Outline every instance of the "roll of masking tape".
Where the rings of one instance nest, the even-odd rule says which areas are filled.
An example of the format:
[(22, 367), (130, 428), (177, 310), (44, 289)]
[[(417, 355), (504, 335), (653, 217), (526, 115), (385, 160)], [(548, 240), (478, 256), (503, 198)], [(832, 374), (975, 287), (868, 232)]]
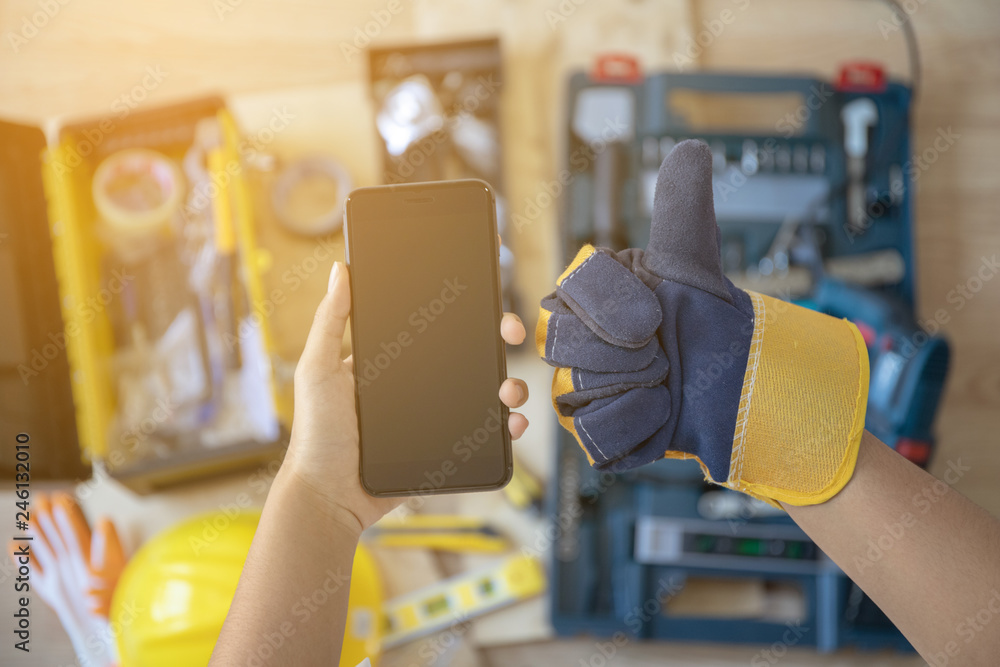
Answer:
[(99, 165), (93, 177), (92, 192), (94, 202), (101, 219), (105, 240), (125, 255), (134, 255), (138, 248), (166, 232), (173, 217), (179, 209), (185, 189), (180, 170), (175, 162), (161, 153), (147, 149), (127, 149), (112, 154)]

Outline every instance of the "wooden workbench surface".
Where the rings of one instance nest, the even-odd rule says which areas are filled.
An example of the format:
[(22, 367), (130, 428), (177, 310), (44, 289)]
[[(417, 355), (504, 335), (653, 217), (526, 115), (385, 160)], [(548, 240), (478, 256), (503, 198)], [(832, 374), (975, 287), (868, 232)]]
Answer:
[[(360, 28), (390, 4), (384, 0), (321, 1), (317, 0), (145, 0), (141, 2), (77, 0), (65, 4), (31, 36), (12, 39), (40, 8), (36, 0), (9, 0), (0, 8), (0, 117), (49, 125), (55, 118), (108, 112), (123, 94), (134, 100), (150, 68), (163, 74), (135, 103), (149, 106), (217, 90), (227, 95), (245, 132), (264, 126), (275, 107), (290, 109), (296, 118), (272, 143), (275, 153), (291, 156), (309, 151), (328, 152), (345, 162), (359, 186), (377, 182), (376, 146), (365, 85), (364, 56), (345, 57)], [(564, 77), (569, 67), (586, 65), (596, 51), (617, 49), (636, 53), (648, 69), (668, 67), (692, 55), (690, 67), (832, 74), (842, 60), (864, 57), (885, 61), (893, 72), (905, 75), (905, 46), (882, 4), (857, 0), (636, 0), (629, 2), (517, 0), (476, 3), (459, 0), (404, 0), (375, 39), (381, 43), (501, 34), (504, 52), (504, 149), (512, 210), (519, 211), (556, 172)], [(996, 447), (1000, 418), (1000, 279), (991, 280), (959, 310), (948, 293), (970, 279), (1000, 247), (1000, 165), (1000, 14), (991, 0), (914, 1), (913, 23), (921, 40), (924, 63), (923, 92), (916, 106), (914, 147), (918, 153), (932, 146), (940, 131), (952, 131), (959, 138), (920, 174), (917, 212), (920, 312), (925, 317), (945, 308), (950, 318), (944, 329), (954, 345), (953, 367), (939, 424), (940, 448), (934, 470), (958, 460), (972, 468), (955, 487), (1000, 516), (1000, 448)], [(247, 486), (250, 471), (140, 499), (107, 481), (86, 488), (87, 512), (114, 516), (133, 546), (184, 515), (217, 507)], [(490, 620), (476, 638), (495, 648), (463, 647), (450, 664), (516, 665), (579, 664), (596, 656), (593, 641), (547, 641), (543, 604), (539, 601)], [(538, 302), (557, 273), (556, 206), (550, 206), (533, 223), (507, 237), (517, 257), (519, 289), (526, 303)], [(533, 426), (518, 448), (533, 469), (546, 472), (552, 429), (546, 368), (530, 354), (512, 361), (512, 375), (527, 375), (534, 395), (526, 409)], [(614, 664), (744, 665), (758, 648), (634, 644), (621, 649)], [(294, 360), (326, 282), (329, 261), (296, 288), (275, 318), (283, 355)], [(418, 572), (412, 577), (388, 576), (396, 592), (464, 565), (418, 554), (398, 555), (401, 571)], [(263, 240), (274, 252), (272, 280), (316, 250), (316, 244), (265, 231)], [(39, 612), (38, 636), (52, 637), (32, 657), (52, 664), (69, 662), (71, 652), (51, 617)], [(442, 501), (442, 507), (492, 512), (503, 504), (493, 493)], [(856, 665), (852, 656), (824, 657), (792, 651), (782, 665)], [(727, 10), (734, 19), (701, 47), (690, 47), (696, 33)], [(865, 665), (920, 665), (914, 658), (864, 658)], [(537, 631), (518, 635), (524, 644), (504, 646), (506, 628), (526, 626)], [(507, 528), (524, 540), (538, 527), (510, 518)], [(419, 659), (406, 651), (388, 656), (383, 665), (406, 665)], [(379, 561), (391, 568), (392, 554)]]

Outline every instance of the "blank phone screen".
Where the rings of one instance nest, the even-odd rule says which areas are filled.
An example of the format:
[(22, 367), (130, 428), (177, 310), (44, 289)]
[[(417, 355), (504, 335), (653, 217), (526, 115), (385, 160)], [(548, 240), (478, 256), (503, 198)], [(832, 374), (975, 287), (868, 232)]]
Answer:
[(497, 486), (505, 480), (509, 464), (509, 439), (506, 432), (506, 410), (498, 398), (498, 389), (506, 376), (503, 345), (499, 337), (500, 305), (497, 239), (493, 197), (485, 184), (476, 180), (366, 189), (353, 192), (348, 204), (348, 251), (352, 288), (352, 340), (357, 391), (363, 481), (369, 490), (377, 493), (436, 492)]

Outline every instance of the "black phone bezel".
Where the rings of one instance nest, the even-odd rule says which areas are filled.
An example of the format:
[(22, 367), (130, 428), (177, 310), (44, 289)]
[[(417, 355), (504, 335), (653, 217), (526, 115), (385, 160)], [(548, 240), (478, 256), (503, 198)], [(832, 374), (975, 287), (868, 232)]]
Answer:
[[(399, 202), (401, 206), (426, 206), (429, 202), (425, 200), (441, 191), (459, 188), (473, 188), (486, 190), (489, 203), (488, 219), (491, 226), (491, 271), (495, 288), (496, 350), (501, 383), (507, 379), (505, 344), (498, 331), (503, 316), (499, 258), (500, 242), (497, 230), (495, 193), (489, 184), (479, 179), (462, 179), (458, 180), (425, 182), (364, 187), (353, 190), (345, 200), (344, 236), (346, 265), (350, 270), (352, 242), (349, 231), (352, 225), (352, 205), (360, 197), (391, 197)], [(503, 489), (511, 479), (513, 472), (513, 461), (511, 440), (507, 423), (510, 410), (497, 397), (497, 401), (502, 423), (500, 428), (503, 444), (502, 472), (497, 482), (472, 485), (446, 485), (430, 489), (423, 489), (418, 485), (411, 488), (376, 488), (366, 476), (364, 462), (365, 449), (360, 416), (361, 400), (361, 388), (355, 375), (355, 409), (358, 422), (359, 442), (359, 477), (364, 491), (374, 497), (394, 497), (418, 495), (430, 495), (495, 490)], [(356, 319), (353, 315), (353, 306), (356, 297), (354, 282), (351, 282), (352, 315), (350, 321), (352, 341), (357, 340)]]

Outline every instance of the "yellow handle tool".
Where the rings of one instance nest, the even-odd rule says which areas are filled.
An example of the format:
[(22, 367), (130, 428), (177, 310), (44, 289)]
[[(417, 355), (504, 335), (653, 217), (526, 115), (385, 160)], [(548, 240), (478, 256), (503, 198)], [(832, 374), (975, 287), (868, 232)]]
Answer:
[(478, 518), (455, 515), (413, 515), (402, 519), (387, 518), (378, 522), (366, 537), (372, 545), (383, 547), (408, 548), (426, 548), (445, 551), (491, 553), (499, 553), (509, 549), (509, 543), (499, 532)]

